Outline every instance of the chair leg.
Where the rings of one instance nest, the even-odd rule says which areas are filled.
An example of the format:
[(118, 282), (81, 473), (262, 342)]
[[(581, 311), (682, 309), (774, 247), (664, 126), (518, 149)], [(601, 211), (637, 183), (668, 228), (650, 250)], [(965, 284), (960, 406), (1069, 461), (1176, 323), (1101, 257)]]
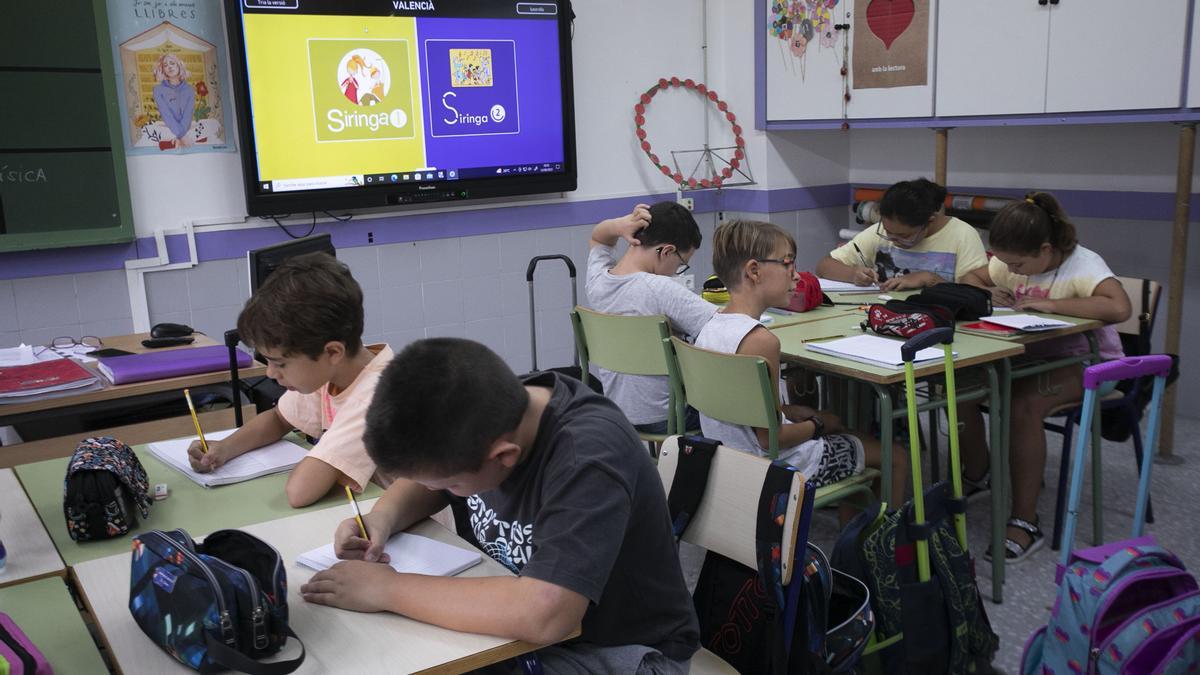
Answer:
[(1053, 536), (1050, 542), (1052, 550), (1060, 550), (1067, 493), (1067, 485), (1074, 427), (1078, 421), (1077, 413), (1072, 411), (1065, 419), (1062, 433), (1063, 439), (1056, 497), (1055, 515)]
[[(1140, 477), (1144, 449), (1143, 444), (1140, 427), (1140, 423), (1133, 421), (1133, 438), (1135, 453), (1135, 460), (1137, 464), (1137, 470)], [(1147, 500), (1146, 523), (1150, 524), (1154, 523), (1151, 494), (1147, 491)]]

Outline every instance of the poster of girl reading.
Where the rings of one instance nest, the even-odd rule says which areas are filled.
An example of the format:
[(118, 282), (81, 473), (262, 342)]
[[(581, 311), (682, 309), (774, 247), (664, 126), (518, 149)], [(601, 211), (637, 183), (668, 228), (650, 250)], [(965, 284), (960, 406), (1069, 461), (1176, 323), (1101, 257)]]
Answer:
[(194, 0), (139, 0), (116, 2), (110, 1), (108, 7), (121, 104), (125, 117), (123, 126), (127, 154), (155, 154), (233, 151), (229, 128), (232, 122), (229, 101), (225, 94), (227, 77), (221, 50), (212, 40), (222, 40), (219, 6)]

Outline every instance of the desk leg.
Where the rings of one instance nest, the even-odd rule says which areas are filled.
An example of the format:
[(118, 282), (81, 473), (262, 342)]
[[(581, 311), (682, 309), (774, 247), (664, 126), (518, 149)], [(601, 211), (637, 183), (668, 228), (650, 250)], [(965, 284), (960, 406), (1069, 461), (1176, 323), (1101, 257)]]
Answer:
[(989, 455), (991, 477), (992, 571), (992, 598), (994, 603), (999, 604), (1003, 602), (1003, 587), (1005, 572), (1005, 532), (1007, 517), (1006, 490), (1008, 474), (1007, 464), (1008, 454), (1007, 450), (1008, 408), (1007, 388), (1012, 384), (1009, 380), (1010, 371), (1005, 358), (1001, 368), (1005, 376), (999, 379), (995, 367), (990, 364), (986, 365), (989, 388), (989, 409), (998, 412), (989, 425), (991, 451)]
[(881, 497), (883, 502), (887, 503), (889, 509), (898, 506), (892, 504), (892, 474), (893, 430), (893, 404), (891, 388), (874, 383), (870, 383), (880, 403), (881, 479)]

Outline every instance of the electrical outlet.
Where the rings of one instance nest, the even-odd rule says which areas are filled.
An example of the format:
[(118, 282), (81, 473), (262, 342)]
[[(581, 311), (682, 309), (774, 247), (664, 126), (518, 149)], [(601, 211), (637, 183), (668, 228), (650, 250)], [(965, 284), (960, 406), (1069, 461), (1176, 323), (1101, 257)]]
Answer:
[(677, 202), (686, 208), (690, 211), (694, 211), (694, 199), (690, 197), (681, 197), (677, 199)]

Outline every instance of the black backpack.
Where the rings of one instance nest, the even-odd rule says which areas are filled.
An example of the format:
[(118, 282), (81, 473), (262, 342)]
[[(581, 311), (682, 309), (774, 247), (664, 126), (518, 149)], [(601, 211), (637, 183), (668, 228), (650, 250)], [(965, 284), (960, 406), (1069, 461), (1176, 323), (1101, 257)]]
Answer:
[(139, 514), (143, 520), (148, 518), (152, 499), (149, 494), (148, 475), (136, 455), (128, 445), (112, 437), (92, 437), (80, 442), (70, 460), (65, 478), (63, 507), (68, 532), (72, 539), (81, 542), (122, 536), (137, 526)]

